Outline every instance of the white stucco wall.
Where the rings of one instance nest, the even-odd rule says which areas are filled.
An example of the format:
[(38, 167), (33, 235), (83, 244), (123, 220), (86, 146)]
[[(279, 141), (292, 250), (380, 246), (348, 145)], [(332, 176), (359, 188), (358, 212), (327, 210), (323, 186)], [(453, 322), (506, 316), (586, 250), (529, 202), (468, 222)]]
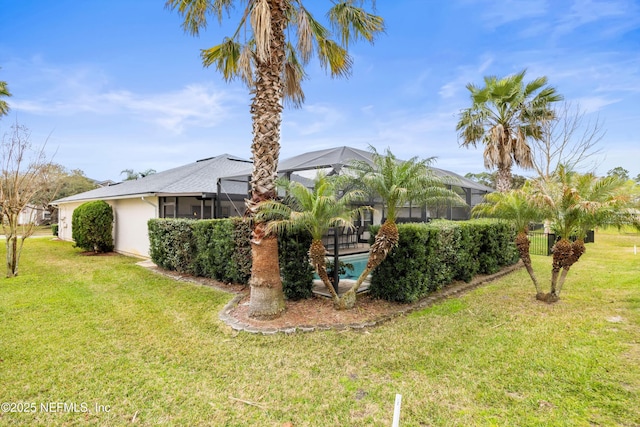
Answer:
[(58, 237), (63, 240), (68, 241), (72, 241), (72, 218), (73, 212), (82, 202), (75, 202), (71, 203), (60, 204), (58, 207), (58, 223), (59, 227), (58, 232)]
[(138, 196), (138, 198), (113, 200), (107, 201), (114, 208), (115, 226), (114, 235), (116, 251), (124, 254), (143, 257), (149, 257), (149, 240), (147, 223), (149, 219), (157, 218), (158, 214), (158, 197), (145, 197), (144, 200)]
[[(158, 197), (135, 198), (106, 200), (112, 207), (114, 211), (114, 243), (115, 251), (123, 254), (142, 257), (149, 257), (149, 241), (147, 224), (148, 220), (158, 216)], [(58, 237), (63, 240), (72, 241), (72, 219), (73, 211), (84, 202), (80, 202), (59, 204), (59, 226)]]

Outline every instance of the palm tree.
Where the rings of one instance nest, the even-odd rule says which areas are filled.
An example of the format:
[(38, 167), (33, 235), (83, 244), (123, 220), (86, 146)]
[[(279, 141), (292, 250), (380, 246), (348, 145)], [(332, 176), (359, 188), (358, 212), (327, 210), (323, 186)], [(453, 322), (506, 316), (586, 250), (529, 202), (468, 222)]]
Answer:
[[(559, 238), (553, 248), (552, 276), (550, 293), (544, 299), (549, 302), (557, 301), (568, 272), (572, 265), (576, 263), (585, 252), (584, 238), (588, 230), (603, 225), (637, 221), (633, 215), (625, 215), (626, 209), (632, 202), (632, 197), (628, 190), (626, 181), (616, 176), (598, 177), (591, 173), (583, 174), (568, 170), (562, 164), (551, 179), (536, 181), (538, 195), (532, 200), (548, 212), (554, 231)], [(575, 236), (575, 242), (570, 241), (571, 236)]]
[(139, 174), (132, 169), (124, 169), (126, 170), (122, 170), (120, 174), (122, 175), (122, 174), (126, 175), (125, 181), (136, 180), (139, 178)]
[[(316, 52), (321, 64), (333, 76), (348, 76), (353, 62), (347, 52), (348, 44), (361, 38), (371, 42), (377, 34), (384, 30), (383, 19), (367, 12), (350, 0), (337, 2), (329, 9), (328, 18), (340, 41), (333, 40), (331, 31), (319, 23), (304, 6), (302, 0), (249, 0), (245, 2), (229, 0), (204, 1), (198, 0), (167, 0), (167, 8), (176, 9), (184, 18), (183, 29), (195, 36), (207, 25), (207, 15), (212, 14), (220, 21), (232, 11), (234, 4), (243, 5), (243, 11), (237, 31), (218, 45), (201, 51), (204, 66), (214, 65), (227, 81), (239, 76), (248, 86), (253, 96), (251, 107), (253, 130), (252, 154), (254, 163), (251, 181), (251, 196), (247, 203), (247, 211), (250, 218), (255, 213), (257, 205), (262, 201), (274, 199), (276, 195), (275, 181), (279, 157), (282, 102), (287, 101), (296, 106), (305, 101), (300, 82), (305, 78), (304, 67)], [(284, 301), (278, 265), (277, 238), (266, 233), (266, 224), (254, 220), (252, 232), (252, 263), (250, 315), (254, 317), (277, 317), (284, 309)]]
[(259, 205), (256, 219), (263, 220), (268, 223), (267, 231), (277, 233), (281, 231), (296, 229), (302, 229), (308, 231), (312, 237), (309, 253), (311, 261), (318, 275), (330, 293), (336, 307), (340, 308), (340, 298), (334, 289), (327, 272), (326, 265), (326, 249), (321, 238), (328, 233), (330, 227), (340, 226), (354, 229), (353, 219), (357, 213), (366, 208), (360, 207), (355, 209), (351, 207), (354, 202), (362, 200), (365, 194), (359, 190), (350, 190), (339, 196), (338, 190), (342, 188), (342, 179), (338, 177), (328, 177), (320, 172), (315, 179), (314, 188), (310, 189), (298, 182), (280, 181), (287, 191), (287, 196), (284, 203), (273, 200), (267, 200)]
[[(3, 81), (0, 81), (0, 98), (4, 98), (12, 96), (13, 95), (9, 92), (7, 82)], [(8, 104), (5, 100), (1, 99), (0, 100), (0, 116), (7, 115), (10, 109)]]
[(514, 225), (516, 232), (515, 244), (521, 259), (534, 284), (536, 291), (536, 295), (539, 299), (543, 294), (533, 269), (529, 250), (530, 246), (530, 241), (528, 235), (529, 223), (539, 221), (543, 218), (543, 211), (530, 202), (532, 195), (528, 181), (523, 188), (501, 193), (501, 192), (490, 193), (486, 195), (483, 202), (475, 206), (472, 211), (473, 216), (481, 216), (498, 218), (509, 221)]
[(486, 169), (497, 168), (498, 174), (496, 182), (497, 190), (501, 192), (508, 191), (511, 187), (511, 172), (513, 164), (526, 168), (533, 168), (533, 160), (530, 147), (527, 142), (528, 137), (539, 141), (543, 136), (543, 123), (555, 119), (555, 114), (550, 104), (564, 99), (553, 87), (547, 85), (547, 77), (540, 77), (525, 84), (524, 80), (526, 69), (516, 74), (500, 79), (494, 76), (484, 77), (485, 87), (478, 87), (470, 83), (466, 86), (471, 94), (472, 106), (461, 111), (459, 121), (456, 128), (463, 147), (480, 143), (485, 144), (484, 159)]
[(377, 152), (374, 147), (370, 147), (372, 154), (372, 164), (365, 162), (354, 162), (352, 165), (355, 171), (355, 176), (352, 181), (356, 185), (361, 185), (373, 196), (381, 199), (385, 207), (386, 219), (376, 234), (374, 242), (370, 249), (369, 257), (366, 267), (352, 288), (342, 296), (345, 308), (350, 308), (354, 306), (357, 291), (370, 272), (382, 262), (398, 243), (399, 235), (396, 223), (398, 209), (411, 201), (423, 204), (428, 204), (443, 201), (461, 205), (465, 203), (454, 191), (447, 189), (441, 178), (437, 177), (429, 168), (433, 158), (424, 159), (412, 158), (407, 161), (399, 161), (387, 147), (384, 155)]

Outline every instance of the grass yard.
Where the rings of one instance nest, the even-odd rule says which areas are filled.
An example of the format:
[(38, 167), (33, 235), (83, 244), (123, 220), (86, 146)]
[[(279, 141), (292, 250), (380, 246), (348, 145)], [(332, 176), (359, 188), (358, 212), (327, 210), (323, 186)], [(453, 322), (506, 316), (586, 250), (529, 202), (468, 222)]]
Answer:
[[(0, 402), (4, 402), (0, 416), (0, 426), (57, 425), (284, 426), (391, 426), (395, 394), (403, 394), (401, 426), (631, 426), (640, 425), (640, 256), (633, 253), (633, 244), (640, 246), (640, 234), (598, 234), (581, 261), (571, 269), (560, 302), (550, 306), (535, 300), (533, 286), (523, 270), (462, 296), (365, 331), (330, 331), (307, 334), (264, 336), (235, 333), (218, 320), (218, 313), (232, 296), (219, 291), (162, 277), (135, 265), (136, 259), (119, 256), (84, 257), (68, 243), (43, 238), (27, 240), (18, 278), (0, 280)], [(541, 280), (548, 286), (551, 258), (536, 255), (533, 260)]]

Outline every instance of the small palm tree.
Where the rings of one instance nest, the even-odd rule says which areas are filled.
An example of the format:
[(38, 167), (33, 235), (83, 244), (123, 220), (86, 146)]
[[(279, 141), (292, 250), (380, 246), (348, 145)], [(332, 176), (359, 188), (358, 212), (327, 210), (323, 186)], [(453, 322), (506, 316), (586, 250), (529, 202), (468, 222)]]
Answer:
[[(623, 220), (633, 222), (633, 216), (625, 216), (625, 210), (630, 204), (632, 200), (625, 181), (616, 176), (598, 177), (593, 174), (582, 174), (572, 171), (561, 165), (552, 179), (535, 181), (537, 196), (532, 200), (549, 214), (553, 230), (559, 237), (553, 248), (552, 276), (550, 293), (545, 297), (548, 302), (557, 301), (568, 272), (572, 265), (576, 263), (585, 252), (584, 238), (588, 230), (598, 226), (610, 224), (618, 224)], [(570, 241), (571, 236), (575, 236), (575, 242)]]
[(499, 192), (486, 194), (483, 202), (475, 206), (472, 210), (473, 216), (481, 216), (499, 218), (511, 222), (514, 226), (516, 230), (516, 234), (515, 243), (520, 257), (534, 284), (536, 291), (536, 295), (539, 299), (543, 294), (533, 269), (529, 250), (530, 246), (530, 241), (528, 235), (528, 227), (531, 222), (540, 221), (543, 217), (543, 211), (531, 203), (531, 189), (528, 181), (522, 189), (513, 190), (503, 193)]
[(268, 231), (274, 233), (284, 230), (302, 229), (308, 231), (312, 237), (312, 241), (309, 252), (311, 261), (318, 275), (325, 285), (332, 296), (335, 307), (340, 308), (341, 299), (334, 289), (327, 272), (326, 265), (326, 249), (321, 238), (328, 233), (329, 228), (339, 226), (354, 228), (353, 220), (354, 216), (365, 208), (351, 208), (352, 204), (363, 199), (364, 193), (358, 189), (345, 192), (340, 197), (338, 190), (342, 188), (342, 180), (338, 177), (329, 177), (320, 172), (315, 179), (314, 188), (310, 189), (300, 183), (283, 180), (278, 182), (285, 188), (287, 195), (284, 201), (269, 200), (261, 203), (258, 209), (256, 220), (268, 221)]
[(376, 234), (374, 242), (370, 249), (369, 257), (366, 267), (352, 288), (342, 296), (346, 308), (353, 307), (357, 291), (370, 272), (382, 262), (398, 243), (399, 235), (396, 223), (398, 209), (411, 201), (423, 204), (428, 204), (445, 201), (457, 205), (465, 204), (458, 194), (446, 187), (442, 179), (434, 174), (429, 167), (434, 158), (422, 159), (412, 158), (407, 161), (399, 161), (388, 148), (383, 155), (378, 153), (374, 147), (370, 147), (372, 155), (372, 164), (365, 162), (354, 162), (352, 165), (355, 171), (355, 176), (350, 182), (365, 189), (370, 195), (381, 199), (385, 207), (386, 219)]
[(553, 87), (547, 86), (547, 77), (540, 77), (525, 84), (524, 80), (526, 69), (516, 74), (500, 79), (494, 76), (484, 77), (485, 87), (478, 87), (470, 83), (467, 87), (471, 94), (472, 106), (462, 110), (456, 129), (459, 133), (460, 144), (466, 147), (480, 143), (485, 144), (484, 159), (486, 169), (497, 168), (498, 172), (496, 183), (497, 190), (501, 192), (508, 191), (511, 187), (511, 171), (513, 163), (526, 169), (533, 167), (533, 160), (527, 138), (539, 140), (543, 137), (543, 123), (556, 118), (550, 104), (563, 99)]

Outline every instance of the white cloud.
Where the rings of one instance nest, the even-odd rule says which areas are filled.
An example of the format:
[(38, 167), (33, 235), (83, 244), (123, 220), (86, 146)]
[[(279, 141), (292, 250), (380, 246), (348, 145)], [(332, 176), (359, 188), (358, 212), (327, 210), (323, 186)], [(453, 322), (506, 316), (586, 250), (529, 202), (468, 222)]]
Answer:
[(500, 2), (496, 2), (493, 0), (485, 0), (483, 10), (481, 17), (487, 27), (496, 28), (502, 25), (518, 21), (527, 20), (543, 16), (548, 13), (549, 5), (547, 0), (507, 0)]
[(481, 84), (480, 80), (484, 74), (485, 71), (493, 64), (494, 60), (493, 56), (485, 54), (478, 59), (481, 61), (479, 65), (475, 66), (469, 66), (459, 67), (457, 70), (457, 77), (443, 85), (441, 87), (438, 93), (443, 99), (450, 99), (455, 97), (462, 93), (467, 93), (465, 88), (468, 83), (472, 83)]
[(617, 103), (621, 101), (621, 99), (610, 99), (602, 97), (593, 96), (591, 97), (580, 97), (575, 100), (578, 105), (579, 105), (581, 110), (585, 113), (592, 113), (597, 112), (601, 110), (606, 106), (611, 105)]
[(126, 90), (99, 92), (94, 92), (91, 88), (81, 87), (62, 98), (56, 99), (46, 95), (37, 99), (22, 99), (12, 103), (12, 108), (17, 111), (22, 111), (38, 115), (59, 116), (69, 116), (87, 113), (99, 115), (117, 115), (124, 114), (136, 117), (143, 121), (152, 123), (174, 133), (180, 133), (188, 126), (211, 127), (222, 123), (230, 117), (232, 111), (242, 103), (231, 94), (210, 85), (192, 84), (178, 90), (161, 93), (144, 94)]
[(286, 129), (303, 136), (325, 132), (329, 132), (337, 126), (345, 122), (346, 119), (343, 112), (336, 108), (318, 104), (311, 104), (309, 105), (304, 105), (301, 110), (292, 110), (285, 112), (286, 117), (283, 121), (283, 126), (286, 126)]
[(214, 87), (198, 84), (193, 84), (176, 91), (147, 95), (123, 91), (105, 93), (95, 100), (99, 103), (105, 103), (109, 109), (113, 108), (118, 111), (137, 115), (142, 119), (156, 124), (175, 133), (181, 133), (186, 126), (212, 127), (220, 124), (227, 120), (230, 115), (227, 108), (227, 103), (232, 100), (224, 91), (217, 91)]
[(607, 19), (618, 18), (624, 18), (627, 14), (631, 5), (628, 1), (613, 1), (575, 0), (571, 8), (570, 13), (564, 15), (560, 20), (556, 28), (556, 32), (560, 34), (568, 33), (581, 26), (594, 22)]

